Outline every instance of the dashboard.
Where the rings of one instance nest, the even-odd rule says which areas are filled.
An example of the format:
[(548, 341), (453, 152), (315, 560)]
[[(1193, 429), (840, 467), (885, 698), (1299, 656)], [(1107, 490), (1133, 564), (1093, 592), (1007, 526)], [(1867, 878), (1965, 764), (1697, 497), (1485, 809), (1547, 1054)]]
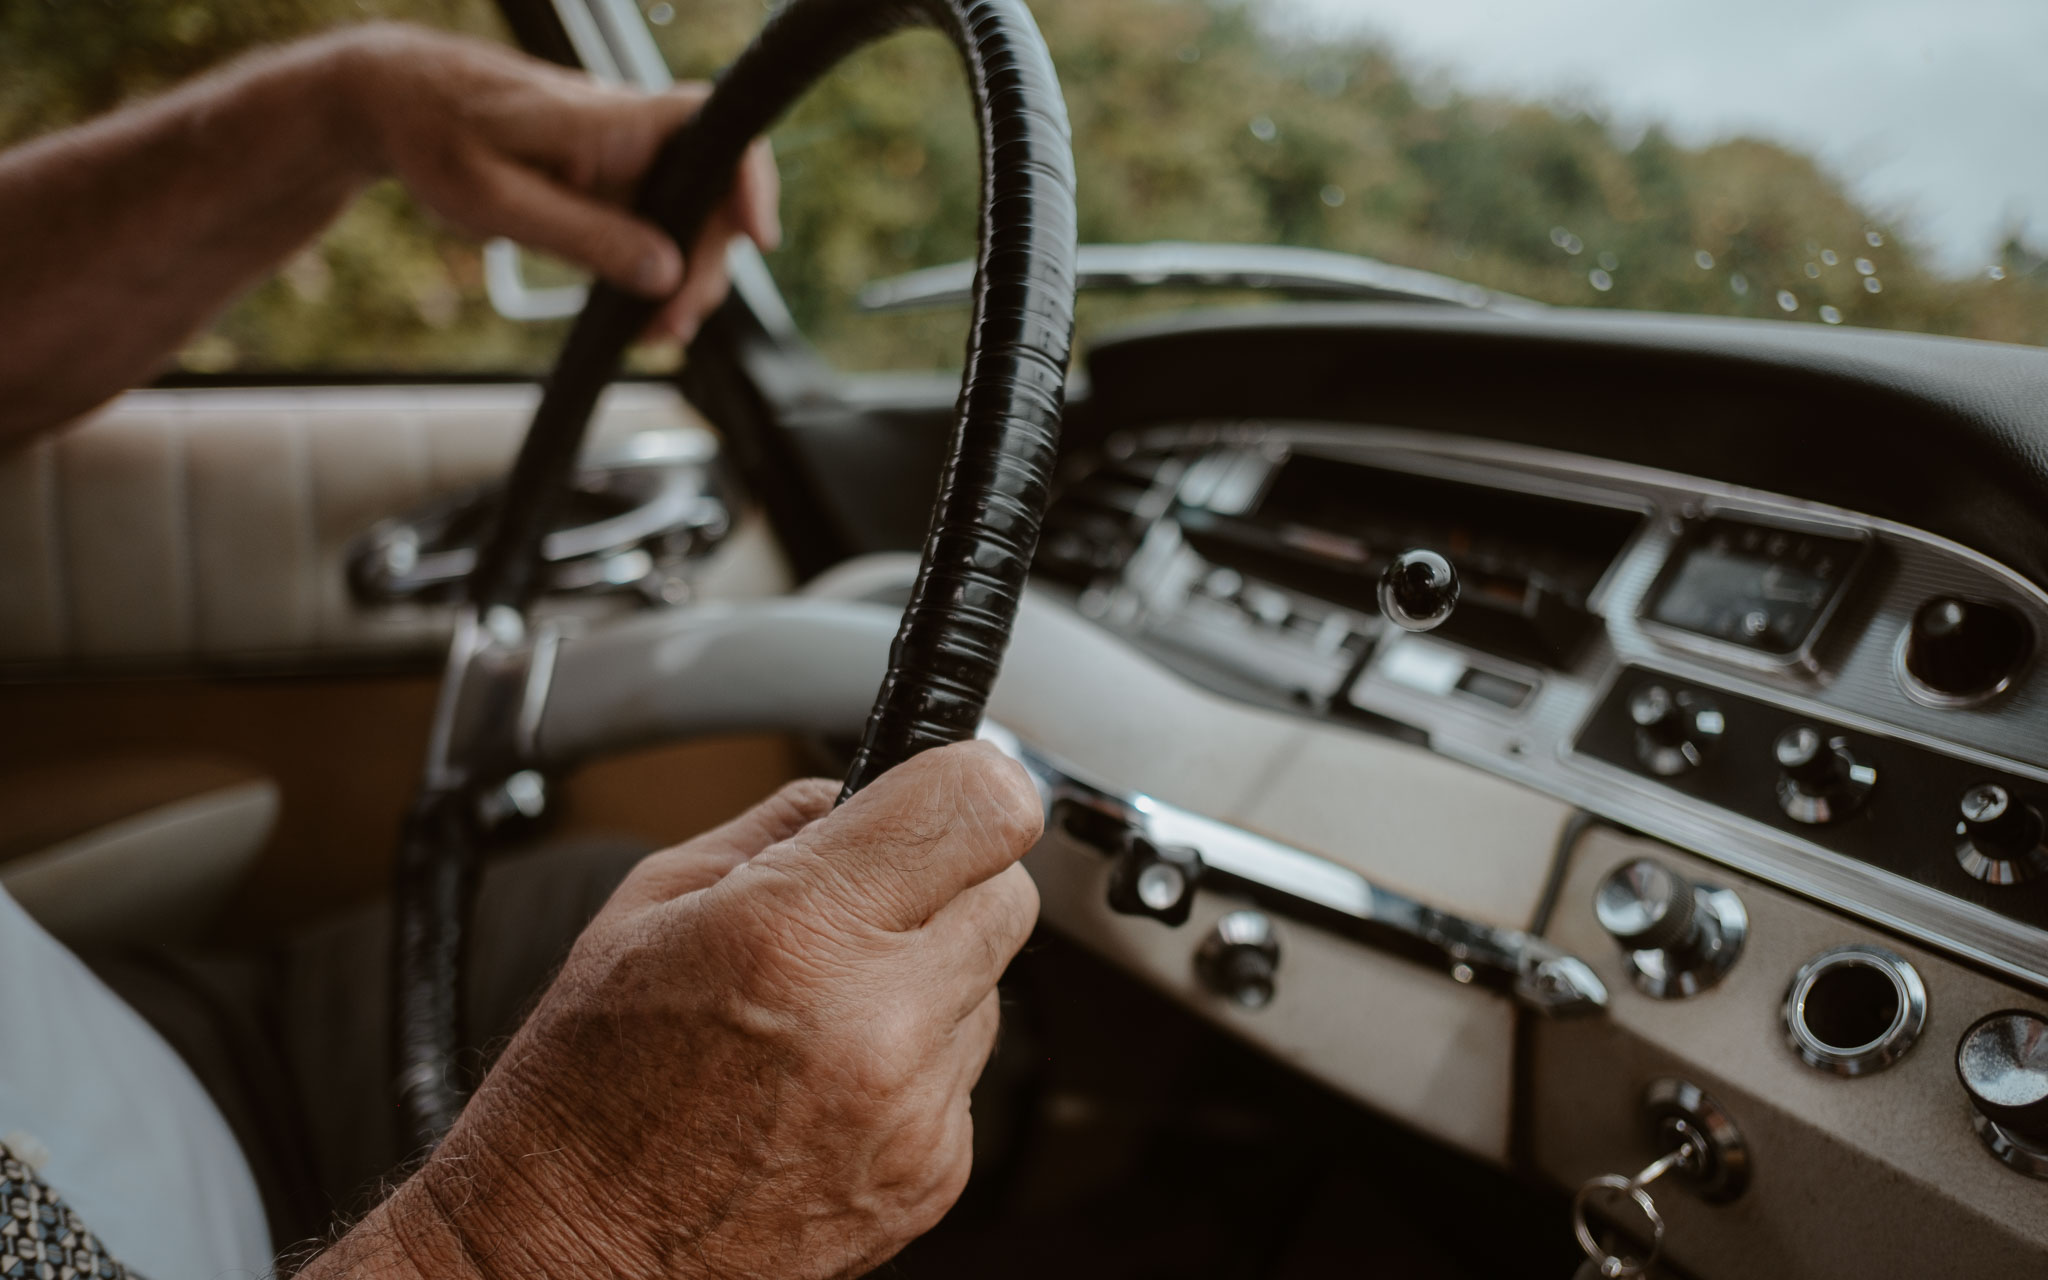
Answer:
[[(1037, 556), (1034, 594), (991, 711), (1048, 798), (1050, 837), (1033, 861), (1048, 921), (1311, 1074), (1452, 1145), (1572, 1189), (1599, 1174), (1626, 1182), (1686, 1134), (1706, 1135), (1680, 1188), (1656, 1191), (1674, 1276), (2015, 1274), (2041, 1270), (2048, 1251), (2048, 1117), (2006, 1105), (1983, 1071), (2041, 1058), (2048, 1043), (2048, 673), (2048, 362), (2041, 353), (1930, 339), (1646, 317), (1507, 319), (1390, 309), (1301, 307), (1161, 323), (1096, 350), (1078, 391), (1064, 464)], [(1463, 596), (1441, 628), (1416, 634), (1382, 617), (1377, 586), (1391, 559), (1415, 547), (1456, 566)]]
[[(1214, 691), (1416, 742), (2028, 982), (2048, 984), (2048, 888), (2039, 814), (2048, 804), (2048, 681), (2033, 681), (2034, 637), (2048, 629), (2048, 595), (1985, 557), (1917, 529), (1821, 504), (1530, 447), (1367, 426), (1235, 421), (1111, 435), (1100, 460), (1053, 511), (1040, 554), (1040, 577), (1067, 584), (1079, 610)], [(1410, 545), (1442, 552), (1459, 568), (1466, 591), (1441, 631), (1412, 636), (1379, 620), (1373, 590), (1387, 558)], [(2004, 794), (2003, 824), (1984, 823), (1985, 787)]]

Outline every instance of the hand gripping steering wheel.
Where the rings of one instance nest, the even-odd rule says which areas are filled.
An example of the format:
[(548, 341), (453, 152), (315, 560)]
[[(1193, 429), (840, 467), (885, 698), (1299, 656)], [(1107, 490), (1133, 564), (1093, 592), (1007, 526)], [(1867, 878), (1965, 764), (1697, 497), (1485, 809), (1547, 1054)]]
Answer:
[[(919, 751), (974, 735), (1006, 647), (1049, 494), (1072, 333), (1076, 217), (1069, 127), (1050, 56), (1023, 0), (789, 0), (724, 74), (697, 116), (666, 141), (643, 182), (636, 208), (687, 247), (725, 196), (744, 149), (808, 88), (853, 50), (902, 28), (924, 24), (945, 33), (962, 55), (980, 130), (982, 190), (973, 311), (956, 425), (913, 593), (841, 800)], [(452, 1125), (464, 1098), (454, 1070), (460, 1028), (464, 939), (482, 844), (475, 789), (497, 777), (519, 710), (490, 669), (525, 640), (525, 614), (539, 583), (540, 545), (564, 497), (594, 404), (657, 304), (599, 284), (569, 334), (511, 473), (497, 523), (469, 579), (444, 679), (424, 779), (401, 836), (395, 893), (394, 942), (396, 1082), (408, 1146), (431, 1145)]]

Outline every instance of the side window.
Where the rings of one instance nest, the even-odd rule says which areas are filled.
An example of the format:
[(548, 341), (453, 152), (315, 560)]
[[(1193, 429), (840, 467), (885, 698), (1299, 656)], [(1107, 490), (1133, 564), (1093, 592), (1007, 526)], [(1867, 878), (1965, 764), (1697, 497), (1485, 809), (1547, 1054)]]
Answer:
[[(969, 319), (965, 306), (871, 315), (859, 303), (863, 285), (914, 270), (971, 258), (975, 250), (979, 155), (972, 107), (957, 56), (941, 35), (916, 29), (889, 38), (854, 54), (803, 97), (770, 134), (782, 178), (783, 247), (765, 260), (800, 329), (833, 364), (847, 370), (958, 368), (963, 356)], [(655, 41), (678, 79), (709, 79), (734, 57), (762, 24), (761, 0), (640, 0)]]
[[(179, 367), (195, 374), (357, 373), (394, 375), (533, 372), (546, 368), (561, 338), (561, 323), (517, 323), (497, 316), (486, 299), (482, 247), (434, 221), (393, 182), (372, 187), (315, 243), (237, 303), (179, 353)], [(32, 2), (0, 4), (0, 148), (110, 111), (126, 101), (158, 91), (245, 52), (351, 22), (382, 18), (403, 20), (507, 43), (511, 40), (492, 0), (162, 0), (89, 4)]]

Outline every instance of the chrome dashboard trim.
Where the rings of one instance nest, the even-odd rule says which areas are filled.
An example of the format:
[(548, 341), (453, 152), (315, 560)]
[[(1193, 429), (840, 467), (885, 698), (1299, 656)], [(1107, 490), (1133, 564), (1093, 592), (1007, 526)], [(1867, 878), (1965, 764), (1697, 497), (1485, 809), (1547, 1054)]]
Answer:
[[(1651, 516), (1623, 548), (1588, 598), (1606, 625), (1571, 671), (1552, 671), (1514, 717), (1402, 687), (1378, 674), (1390, 653), (1413, 640), (1384, 634), (1344, 694), (1357, 708), (1427, 732), (1431, 749), (2023, 982), (2048, 991), (2048, 933), (1573, 752), (1579, 731), (1624, 668), (1635, 665), (1669, 678), (1758, 700), (1862, 732), (1886, 736), (2048, 784), (2048, 680), (2020, 678), (1992, 706), (1932, 708), (1905, 695), (1895, 673), (1895, 648), (1917, 600), (1938, 593), (1972, 594), (2010, 603), (2048, 635), (2048, 592), (1978, 551), (1908, 526), (1822, 504), (1605, 460), (1520, 445), (1397, 428), (1301, 423), (1232, 422), (1149, 428), (1110, 437), (1110, 452), (1197, 452), (1213, 448), (1297, 449), (1375, 467), (1645, 511)], [(1711, 508), (1721, 513), (1867, 534), (1871, 544), (1855, 585), (1843, 589), (1833, 625), (1820, 631), (1816, 673), (1761, 668), (1663, 642), (1637, 625), (1636, 612), (1684, 526)], [(1134, 640), (1145, 617), (1185, 585), (1175, 538), (1154, 557), (1149, 581), (1128, 574), (1083, 611)], [(1490, 666), (1500, 659), (1466, 648), (1473, 665)]]
[(1526, 1008), (1551, 1017), (1603, 1012), (1607, 1003), (1607, 989), (1588, 964), (1534, 934), (1481, 923), (1443, 912), (1380, 886), (1353, 869), (1140, 793), (1112, 792), (1081, 777), (993, 722), (984, 721), (979, 734), (1024, 766), (1041, 797), (1052, 837), (1052, 820), (1061, 804), (1072, 804), (1106, 816), (1157, 843), (1197, 849), (1204, 877), (1221, 872), (1222, 883), (1197, 887), (1250, 890), (1274, 914), (1290, 914), (1278, 899), (1292, 899), (1366, 928), (1338, 932), (1349, 940), (1437, 966), (1454, 981), (1500, 990)]

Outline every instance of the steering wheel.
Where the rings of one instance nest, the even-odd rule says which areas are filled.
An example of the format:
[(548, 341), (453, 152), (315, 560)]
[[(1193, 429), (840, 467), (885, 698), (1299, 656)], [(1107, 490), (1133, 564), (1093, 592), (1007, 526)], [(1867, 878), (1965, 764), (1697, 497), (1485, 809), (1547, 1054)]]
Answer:
[[(913, 754), (974, 735), (1002, 660), (1049, 495), (1072, 331), (1077, 227), (1069, 127), (1050, 56), (1023, 0), (789, 0), (722, 76), (698, 115), (666, 141), (643, 182), (635, 207), (688, 246), (723, 199), (745, 148), (811, 85), (853, 50), (898, 30), (924, 24), (945, 33), (963, 58), (980, 132), (982, 190), (973, 310), (955, 429), (914, 589), (840, 800)], [(526, 641), (526, 613), (539, 584), (540, 545), (563, 498), (594, 405), (657, 304), (600, 284), (573, 325), (517, 457), (495, 527), (469, 577), (445, 672), (424, 777), (401, 835), (395, 890), (394, 939), (396, 1086), (408, 1146), (431, 1146), (452, 1124), (464, 1101), (455, 1068), (462, 1012), (464, 938), (484, 838), (477, 815), (478, 787), (498, 779), (518, 732), (519, 702), (494, 675)]]

